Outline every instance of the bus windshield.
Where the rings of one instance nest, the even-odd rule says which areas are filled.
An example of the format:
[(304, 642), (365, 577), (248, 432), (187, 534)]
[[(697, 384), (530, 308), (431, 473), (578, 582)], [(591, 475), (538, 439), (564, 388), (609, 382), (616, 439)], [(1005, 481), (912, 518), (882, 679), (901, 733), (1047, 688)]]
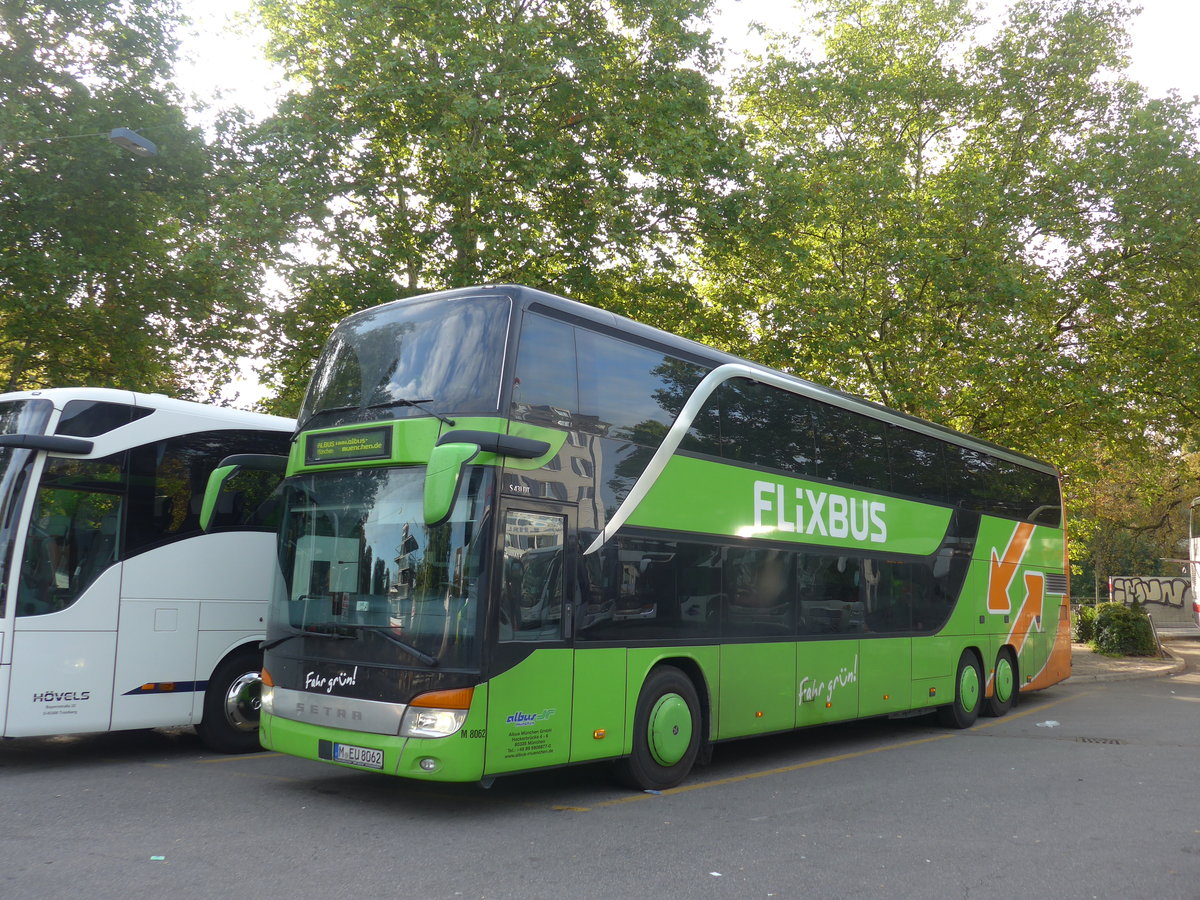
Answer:
[(450, 668), (478, 668), (481, 591), (484, 584), (485, 534), (494, 476), (490, 469), (474, 468), (464, 480), (457, 503), (447, 522), (429, 528), (423, 522), (424, 467), (359, 469), (317, 473), (291, 478), (285, 485), (285, 517), (281, 533), (280, 568), (285, 585), (272, 602), (266, 646), (279, 645), (283, 656), (303, 650), (286, 646), (294, 637), (325, 658), (365, 664)]
[[(500, 384), (511, 303), (504, 297), (479, 297), (450, 303), (435, 299), (415, 302), (401, 301), (353, 316), (337, 327), (318, 363), (300, 413), (301, 428), (311, 423), (315, 416), (325, 414), (321, 427), (352, 421), (359, 410), (372, 409), (371, 419), (415, 415), (420, 411), (411, 404), (419, 400), (428, 404), (426, 411), (494, 412), (498, 409)], [(462, 354), (463, 347), (471, 348), (470, 354)]]
[[(12, 555), (12, 546), (19, 518), (17, 511), (24, 493), (34, 453), (28, 449), (0, 447), (0, 616), (4, 616), (8, 582), (8, 568)], [(54, 408), (50, 399), (28, 399), (0, 402), (0, 435), (43, 435)]]

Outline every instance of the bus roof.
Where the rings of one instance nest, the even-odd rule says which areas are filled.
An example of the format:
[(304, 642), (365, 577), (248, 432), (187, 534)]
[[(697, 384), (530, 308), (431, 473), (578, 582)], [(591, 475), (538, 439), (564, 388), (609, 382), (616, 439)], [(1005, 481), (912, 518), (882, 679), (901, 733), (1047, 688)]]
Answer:
[(77, 400), (123, 404), (140, 408), (169, 411), (195, 416), (202, 416), (220, 420), (225, 425), (243, 425), (244, 427), (280, 431), (294, 431), (295, 419), (172, 398), (162, 394), (143, 393), (121, 389), (89, 387), (62, 387), (4, 393), (0, 394), (0, 402), (41, 398), (50, 400), (58, 411), (70, 401)]
[(447, 301), (485, 296), (509, 296), (520, 308), (543, 313), (667, 351), (672, 355), (714, 368), (725, 363), (737, 363), (785, 378), (799, 388), (799, 392), (866, 415), (938, 437), (966, 447), (976, 448), (1058, 475), (1058, 469), (1051, 464), (987, 440), (971, 436), (953, 429), (885, 406), (876, 402), (786, 373), (587, 304), (526, 286), (507, 284), (498, 284), (455, 289), (418, 295), (384, 304), (353, 314), (343, 321), (351, 322), (360, 316), (375, 315), (391, 306), (416, 301), (442, 299)]

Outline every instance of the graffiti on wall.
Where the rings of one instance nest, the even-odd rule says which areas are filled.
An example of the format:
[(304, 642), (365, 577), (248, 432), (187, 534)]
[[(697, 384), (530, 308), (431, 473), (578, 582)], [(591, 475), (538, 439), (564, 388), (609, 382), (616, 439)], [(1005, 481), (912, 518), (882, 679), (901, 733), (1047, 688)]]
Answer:
[(1135, 602), (1144, 605), (1155, 605), (1173, 609), (1192, 610), (1192, 595), (1190, 578), (1184, 577), (1131, 576), (1114, 576), (1109, 579), (1111, 601), (1130, 605)]

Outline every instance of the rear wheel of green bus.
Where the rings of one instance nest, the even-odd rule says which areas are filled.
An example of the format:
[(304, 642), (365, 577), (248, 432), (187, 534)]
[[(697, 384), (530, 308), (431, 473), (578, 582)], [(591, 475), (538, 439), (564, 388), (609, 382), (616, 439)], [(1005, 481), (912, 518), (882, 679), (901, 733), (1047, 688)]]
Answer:
[(1010, 648), (1005, 647), (1000, 650), (995, 664), (992, 695), (984, 700), (982, 708), (983, 716), (998, 717), (1007, 713), (1015, 703), (1019, 683), (1017, 675), (1018, 671), (1017, 663)]
[(663, 790), (680, 784), (688, 775), (696, 759), (700, 743), (701, 720), (698, 696), (694, 685), (683, 672), (672, 666), (660, 666), (650, 673), (640, 693), (635, 714), (632, 754), (617, 763), (617, 772), (622, 781), (634, 787), (647, 790)]
[(938, 712), (941, 723), (946, 727), (960, 729), (968, 728), (975, 723), (980, 711), (983, 689), (983, 680), (979, 662), (973, 652), (966, 650), (960, 658), (955, 678), (955, 697), (951, 704), (939, 708)]

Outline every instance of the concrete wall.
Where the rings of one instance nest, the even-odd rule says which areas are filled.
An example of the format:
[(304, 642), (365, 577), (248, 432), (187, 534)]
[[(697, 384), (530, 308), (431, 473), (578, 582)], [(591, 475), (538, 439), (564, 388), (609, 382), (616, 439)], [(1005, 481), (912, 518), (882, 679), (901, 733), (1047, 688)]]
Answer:
[(1173, 577), (1143, 576), (1114, 576), (1109, 579), (1111, 601), (1130, 605), (1135, 601), (1141, 604), (1150, 614), (1158, 628), (1197, 627), (1193, 611), (1193, 597), (1191, 579), (1185, 576)]

